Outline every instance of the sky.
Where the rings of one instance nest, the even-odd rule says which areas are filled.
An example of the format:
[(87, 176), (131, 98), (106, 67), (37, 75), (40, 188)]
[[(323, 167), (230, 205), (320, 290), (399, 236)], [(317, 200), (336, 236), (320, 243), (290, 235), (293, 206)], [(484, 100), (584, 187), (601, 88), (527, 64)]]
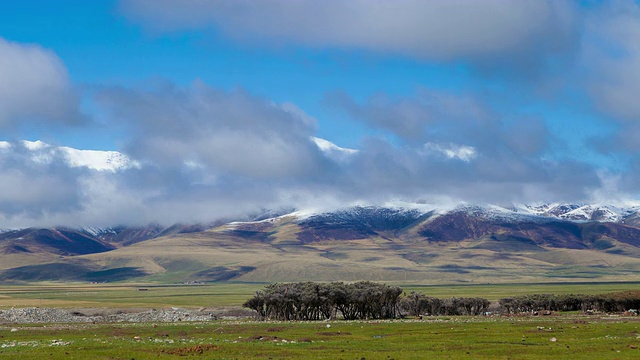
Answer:
[[(498, 204), (566, 202), (638, 204), (640, 193), (640, 3), (632, 0), (601, 1), (523, 0), (259, 0), (28, 0), (0, 2), (0, 228), (35, 226), (101, 226), (208, 221), (237, 218), (267, 210), (332, 208), (355, 205), (380, 205), (400, 202)], [(87, 150), (116, 151), (125, 157), (127, 166), (109, 169), (71, 165), (63, 147)]]

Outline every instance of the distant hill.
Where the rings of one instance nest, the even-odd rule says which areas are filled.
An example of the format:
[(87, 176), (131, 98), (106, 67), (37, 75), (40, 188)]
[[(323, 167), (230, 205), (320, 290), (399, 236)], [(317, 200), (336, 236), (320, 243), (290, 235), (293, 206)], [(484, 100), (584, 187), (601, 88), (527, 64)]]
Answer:
[(571, 281), (578, 280), (608, 281), (637, 279), (640, 268), (640, 208), (602, 205), (556, 204), (529, 206), (458, 206), (447, 209), (418, 204), (403, 206), (378, 207), (368, 206), (353, 207), (318, 213), (291, 212), (284, 214), (273, 212), (257, 216), (251, 221), (214, 223), (207, 225), (189, 225), (71, 229), (64, 228), (11, 230), (0, 233), (0, 280), (4, 282), (19, 281), (121, 281), (125, 280), (169, 282), (244, 281), (249, 282), (371, 280), (430, 283), (463, 282)]

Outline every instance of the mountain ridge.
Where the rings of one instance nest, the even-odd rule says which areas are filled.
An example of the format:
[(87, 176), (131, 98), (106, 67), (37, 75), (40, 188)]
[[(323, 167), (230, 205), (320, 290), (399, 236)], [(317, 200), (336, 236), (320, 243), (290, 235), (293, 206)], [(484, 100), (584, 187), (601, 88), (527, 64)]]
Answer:
[[(523, 281), (531, 277), (579, 279), (591, 278), (607, 280), (628, 277), (640, 272), (640, 228), (637, 224), (638, 212), (635, 207), (626, 208), (591, 204), (557, 204), (538, 208), (462, 205), (445, 209), (425, 204), (412, 204), (408, 206), (353, 206), (330, 211), (265, 211), (243, 221), (221, 221), (203, 225), (186, 225), (71, 229), (61, 228), (12, 230), (0, 233), (0, 281), (84, 281), (88, 279), (152, 281), (227, 281), (368, 280), (417, 281), (424, 277), (457, 282), (481, 279), (509, 279)], [(582, 214), (592, 214), (590, 220), (573, 216), (579, 208)], [(604, 216), (597, 212), (604, 208), (612, 212)], [(56, 268), (62, 269), (56, 278)]]

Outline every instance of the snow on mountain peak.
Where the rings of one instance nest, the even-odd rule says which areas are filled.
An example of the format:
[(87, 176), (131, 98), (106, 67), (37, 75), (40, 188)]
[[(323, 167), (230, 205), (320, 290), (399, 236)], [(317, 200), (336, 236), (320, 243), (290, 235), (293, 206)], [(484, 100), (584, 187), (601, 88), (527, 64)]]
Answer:
[(88, 150), (81, 150), (69, 147), (61, 146), (60, 147), (51, 145), (39, 140), (35, 141), (22, 140), (17, 143), (13, 143), (5, 141), (0, 141), (0, 150), (9, 151), (16, 146), (21, 147), (29, 151), (31, 161), (38, 163), (47, 164), (52, 162), (57, 158), (63, 158), (69, 167), (84, 167), (95, 170), (102, 171), (110, 171), (114, 172), (125, 169), (140, 166), (137, 162), (133, 161), (123, 154), (116, 151)]
[(60, 147), (60, 149), (64, 154), (70, 166), (75, 167), (87, 167), (96, 170), (103, 170), (116, 171), (122, 169), (139, 166), (136, 162), (132, 161), (125, 155), (116, 151), (80, 150), (68, 147)]
[(315, 137), (309, 137), (323, 153), (333, 159), (340, 161), (348, 160), (349, 157), (357, 153), (358, 150), (340, 147), (333, 143), (327, 140), (321, 138)]
[(600, 204), (580, 204), (556, 203), (554, 204), (547, 204), (532, 206), (525, 206), (531, 213), (540, 216), (576, 221), (590, 221), (613, 222), (620, 222), (628, 215), (637, 211), (638, 207), (621, 207), (612, 205)]
[(519, 205), (515, 204), (510, 206), (494, 205), (478, 205), (461, 203), (444, 206), (433, 204), (393, 201), (380, 206), (366, 205), (359, 205), (342, 207), (331, 210), (325, 209), (321, 211), (299, 210), (289, 214), (301, 220), (305, 220), (320, 215), (325, 216), (330, 213), (339, 216), (353, 215), (368, 209), (385, 209), (397, 214), (404, 213), (416, 213), (425, 214), (429, 213), (435, 217), (442, 216), (452, 212), (464, 212), (470, 216), (507, 222), (518, 222), (522, 221), (533, 222), (546, 222), (556, 220), (579, 222), (587, 222), (591, 221), (600, 222), (626, 223), (630, 218), (639, 216), (640, 210), (638, 206), (628, 208), (602, 204), (578, 204), (562, 203), (527, 205)]

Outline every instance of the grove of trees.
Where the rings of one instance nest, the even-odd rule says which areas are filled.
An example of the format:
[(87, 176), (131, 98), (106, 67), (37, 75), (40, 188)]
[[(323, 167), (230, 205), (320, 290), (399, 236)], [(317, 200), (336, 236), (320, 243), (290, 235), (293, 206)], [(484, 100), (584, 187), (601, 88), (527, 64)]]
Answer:
[(469, 298), (464, 297), (444, 299), (426, 296), (421, 292), (412, 292), (400, 300), (401, 308), (408, 314), (414, 316), (424, 315), (437, 316), (466, 315), (471, 315), (475, 316), (484, 314), (488, 309), (491, 303), (486, 299), (477, 297)]
[[(488, 299), (477, 297), (456, 297), (445, 299), (427, 296), (420, 292), (413, 291), (406, 295), (400, 287), (366, 281), (351, 283), (338, 282), (322, 283), (309, 282), (287, 283), (278, 283), (267, 285), (264, 290), (257, 291), (254, 296), (244, 303), (243, 307), (254, 310), (259, 319), (282, 320), (322, 320), (340, 318), (347, 320), (370, 319), (387, 319), (408, 316), (449, 316), (462, 315), (475, 316), (487, 313), (491, 304)], [(572, 294), (568, 295), (541, 294), (523, 295), (499, 299), (499, 311), (505, 314), (528, 313), (539, 311), (580, 311), (621, 312), (640, 308), (640, 291), (628, 291), (597, 295)]]
[(287, 320), (320, 320), (334, 318), (339, 312), (345, 320), (395, 318), (398, 314), (398, 302), (402, 292), (402, 288), (366, 281), (346, 284), (341, 282), (323, 283), (304, 282), (294, 283), (279, 283), (268, 285), (263, 291), (257, 291), (254, 296), (242, 305), (255, 311), (260, 319)]
[(503, 313), (516, 313), (542, 311), (546, 310), (551, 311), (595, 311), (611, 313), (612, 312), (622, 312), (634, 309), (636, 310), (640, 309), (640, 291), (627, 291), (596, 295), (580, 294), (558, 295), (552, 294), (542, 294), (524, 295), (500, 299), (499, 303)]

